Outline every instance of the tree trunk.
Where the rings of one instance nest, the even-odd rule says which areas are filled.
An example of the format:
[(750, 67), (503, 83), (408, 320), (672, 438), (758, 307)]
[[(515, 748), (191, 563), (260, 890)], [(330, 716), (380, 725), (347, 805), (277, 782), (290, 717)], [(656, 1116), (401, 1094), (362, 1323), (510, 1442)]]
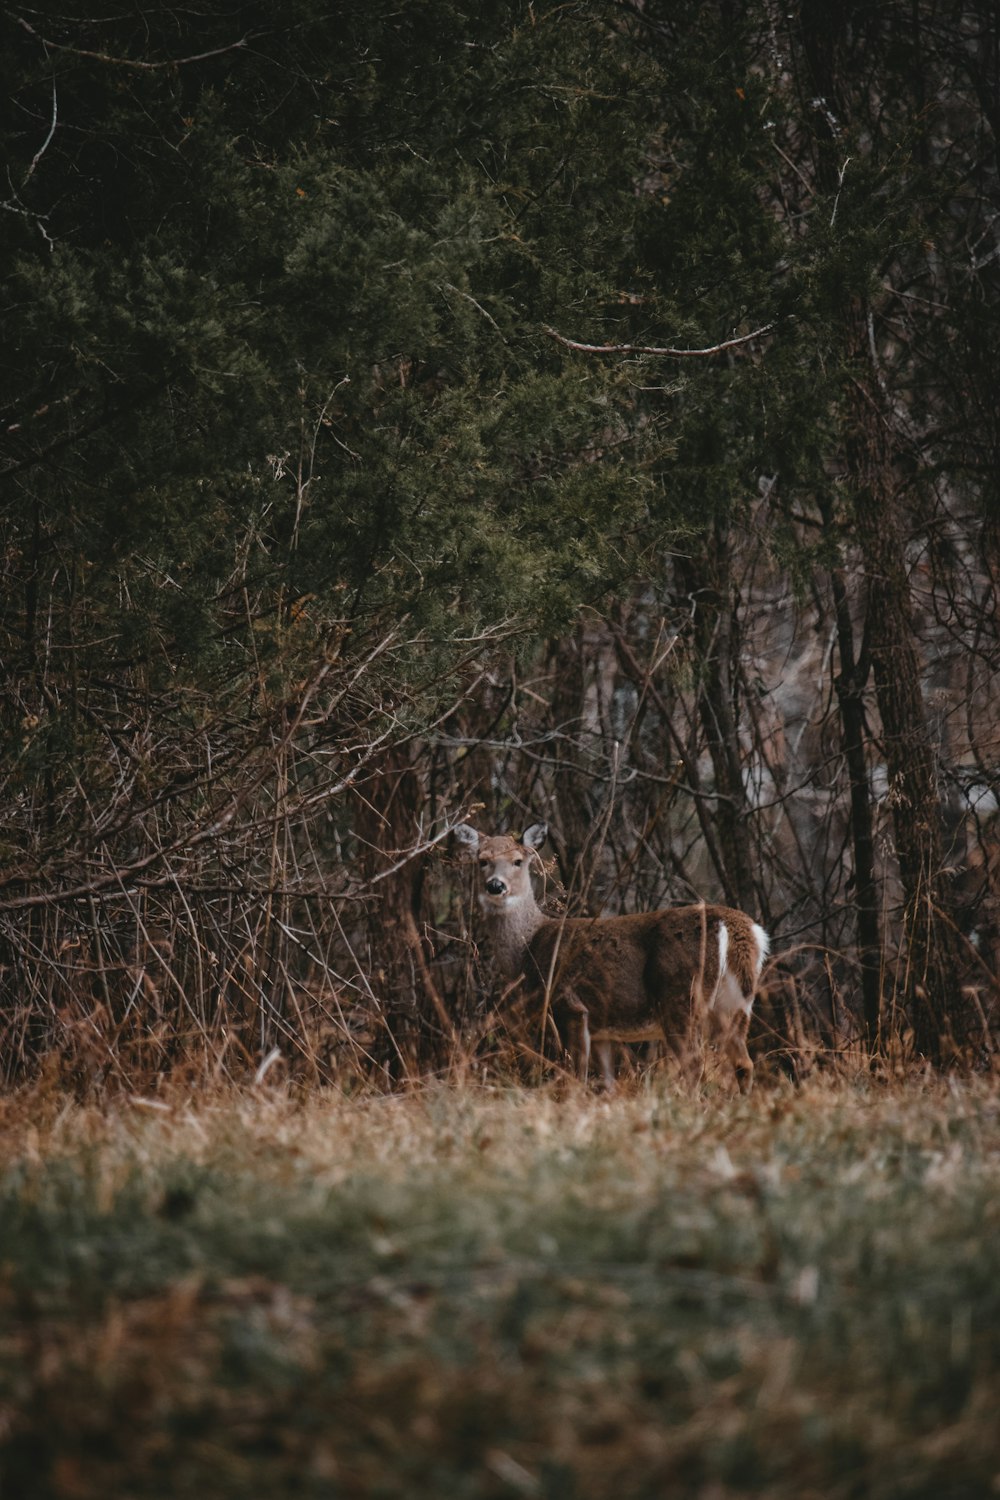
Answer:
[(713, 768), (716, 798), (715, 822), (725, 900), (735, 907), (754, 912), (763, 898), (754, 881), (747, 801), (737, 723), (735, 679), (739, 646), (736, 634), (727, 530), (718, 522), (708, 534), (702, 556), (677, 559), (678, 577), (692, 604), (695, 656), (699, 669), (698, 710)]
[(922, 698), (898, 493), (894, 475), (892, 429), (871, 361), (865, 309), (856, 304), (849, 313), (848, 334), (854, 372), (850, 389), (847, 448), (854, 520), (864, 561), (867, 586), (866, 632), (879, 710), (897, 858), (904, 900), (905, 988), (918, 1052), (936, 1063), (944, 1061), (963, 1033), (960, 977), (962, 962), (961, 942), (954, 921), (950, 876), (945, 868), (940, 803), (935, 760)]
[[(853, 857), (853, 887), (865, 1038), (870, 1054), (881, 1050), (881, 1012), (882, 948), (875, 863), (875, 851), (863, 695), (872, 669), (866, 643), (859, 658), (855, 651), (853, 623), (846, 582), (842, 570), (837, 567), (830, 573), (841, 669), (834, 682), (840, 718), (842, 744), (850, 787), (850, 820)], [(820, 501), (824, 526), (829, 533), (833, 524), (832, 506)]]

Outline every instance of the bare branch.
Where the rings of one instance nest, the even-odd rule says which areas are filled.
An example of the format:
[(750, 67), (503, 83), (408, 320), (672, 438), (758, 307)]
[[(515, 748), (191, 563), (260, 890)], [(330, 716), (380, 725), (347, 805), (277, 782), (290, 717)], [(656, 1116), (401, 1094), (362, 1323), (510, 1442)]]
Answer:
[(48, 132), (44, 141), (35, 154), (22, 181), (22, 187), (26, 184), (33, 174), (42, 158), (52, 141), (58, 124), (58, 106), (56, 81), (53, 76), (52, 85), (52, 116)]
[(55, 42), (42, 36), (20, 15), (14, 19), (25, 30), (45, 47), (113, 65), (143, 70), (155, 70), (181, 66), (201, 61), (246, 47), (250, 39), (249, 32), (235, 42), (218, 47), (199, 54), (155, 62), (113, 56), (103, 53)]
[(771, 323), (759, 327), (747, 334), (738, 336), (709, 347), (697, 348), (685, 348), (620, 344), (596, 345), (569, 339), (548, 325), (543, 325), (543, 330), (547, 335), (568, 348), (581, 352), (604, 354), (637, 354), (676, 358), (708, 357), (747, 343), (774, 330), (777, 324)]

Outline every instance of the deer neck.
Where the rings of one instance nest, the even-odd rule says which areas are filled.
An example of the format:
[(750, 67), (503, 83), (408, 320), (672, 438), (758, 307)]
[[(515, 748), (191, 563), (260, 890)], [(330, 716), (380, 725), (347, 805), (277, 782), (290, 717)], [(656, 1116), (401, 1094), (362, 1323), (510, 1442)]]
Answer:
[(521, 972), (529, 942), (546, 920), (533, 895), (530, 893), (508, 901), (498, 908), (484, 900), (483, 908), (488, 926), (493, 959), (505, 978), (512, 978)]

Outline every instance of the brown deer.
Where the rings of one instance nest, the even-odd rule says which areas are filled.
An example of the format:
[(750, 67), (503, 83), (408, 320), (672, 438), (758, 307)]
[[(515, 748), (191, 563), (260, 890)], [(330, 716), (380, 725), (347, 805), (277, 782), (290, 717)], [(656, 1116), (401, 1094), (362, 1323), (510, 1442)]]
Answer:
[(480, 902), (488, 924), (494, 961), (506, 981), (522, 979), (530, 1001), (540, 999), (542, 1016), (550, 1017), (567, 1044), (580, 1080), (587, 1080), (591, 1048), (596, 1052), (605, 1089), (614, 1089), (612, 1043), (663, 1039), (674, 1053), (684, 1057), (706, 1022), (718, 1033), (742, 1093), (750, 1092), (754, 1070), (745, 1040), (756, 988), (769, 947), (769, 936), (743, 912), (725, 906), (698, 904), (605, 918), (546, 916), (538, 905), (531, 882), (532, 864), (541, 864), (537, 851), (548, 835), (547, 824), (529, 826), (520, 841), (509, 835), (484, 836), (466, 823), (454, 831), (468, 858), (477, 858), (482, 876)]

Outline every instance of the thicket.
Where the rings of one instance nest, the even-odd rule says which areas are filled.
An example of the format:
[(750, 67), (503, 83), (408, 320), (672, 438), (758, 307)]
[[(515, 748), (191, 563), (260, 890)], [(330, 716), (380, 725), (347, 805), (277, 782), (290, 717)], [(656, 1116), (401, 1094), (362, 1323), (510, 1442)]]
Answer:
[(994, 9), (920, 0), (872, 6), (659, 3), (336, 5), (104, 8), (67, 1), (57, 14), (16, 6), (4, 14), (5, 147), (0, 614), (0, 1059), (8, 1082), (49, 1061), (85, 1086), (209, 1067), (225, 1077), (282, 1066), (315, 1078), (394, 1077), (444, 1065), (458, 1042), (486, 1066), (498, 1052), (483, 1020), (490, 975), (475, 953), (475, 904), (447, 855), (449, 828), (468, 814), (492, 830), (548, 818), (568, 899), (597, 911), (703, 896), (744, 906), (771, 929), (778, 958), (766, 978), (757, 1046), (776, 1055), (846, 1047), (977, 1067), (994, 1057), (1000, 929), (997, 858), (1000, 419), (995, 396), (1000, 264), (1000, 41)]

